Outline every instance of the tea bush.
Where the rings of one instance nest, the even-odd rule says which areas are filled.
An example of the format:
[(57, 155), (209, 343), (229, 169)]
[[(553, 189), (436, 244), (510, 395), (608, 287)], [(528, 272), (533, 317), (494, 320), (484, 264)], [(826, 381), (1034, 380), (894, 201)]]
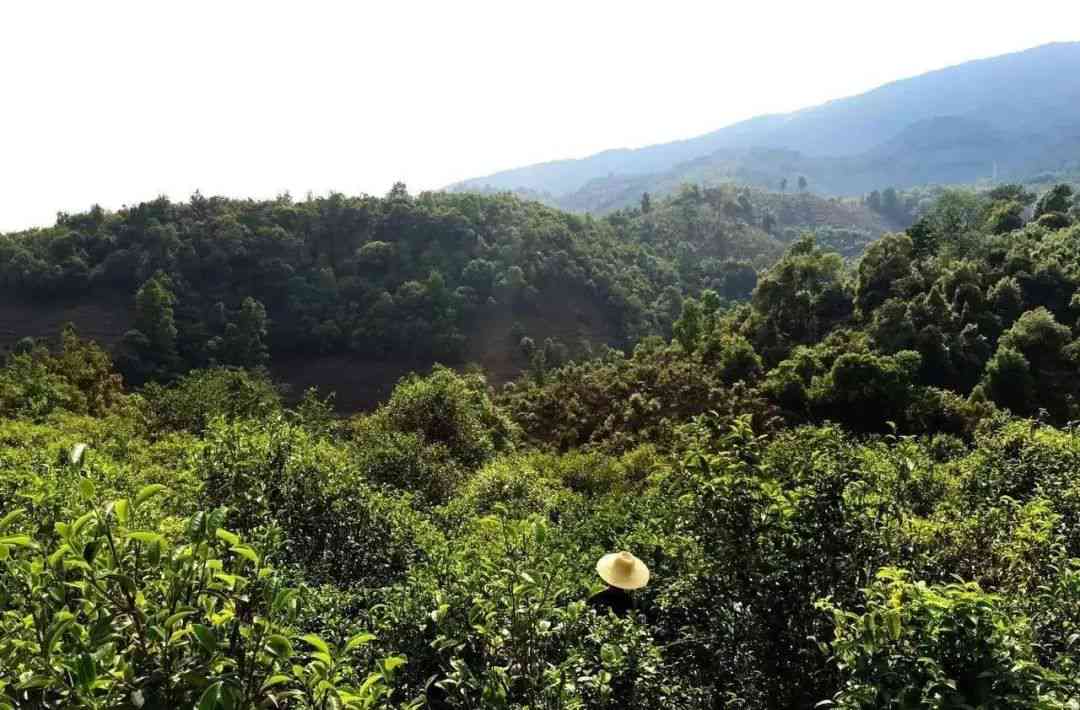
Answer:
[(150, 499), (166, 492), (159, 484), (93, 509), (74, 520), (56, 523), (56, 541), (39, 543), (32, 535), (10, 534), (24, 513), (17, 508), (0, 519), (0, 707), (131, 708), (195, 707), (212, 710), (286, 704), (297, 708), (370, 708), (387, 694), (394, 672), (406, 659), (364, 657), (369, 634), (357, 634), (337, 650), (315, 635), (298, 633), (291, 625), (297, 616), (297, 593), (279, 584), (259, 553), (222, 525), (228, 517), (225, 508), (200, 513), (187, 520), (176, 537), (148, 527), (154, 521), (141, 510)]
[[(706, 369), (702, 339), (688, 357), (681, 344), (650, 343), (633, 354), (563, 368), (494, 396), (482, 378), (442, 369), (406, 379), (382, 409), (341, 422), (315, 394), (288, 410), (266, 380), (237, 370), (212, 370), (114, 399), (93, 413), (76, 397), (21, 409), (0, 425), (0, 700), (6, 707), (145, 708), (441, 708), (571, 709), (635, 707), (708, 708), (896, 707), (1077, 708), (1080, 661), (1080, 431), (997, 411), (979, 399), (913, 383), (891, 424), (879, 411), (853, 434), (850, 417), (865, 415), (905, 380), (923, 377), (905, 352), (873, 353), (864, 336), (848, 332), (788, 354), (785, 383), (746, 369), (749, 382)], [(594, 568), (601, 554), (629, 549), (649, 566), (652, 577), (623, 618), (593, 608), (588, 597), (603, 588)], [(744, 363), (752, 362), (744, 341), (721, 340)], [(847, 367), (876, 372), (865, 388)], [(75, 378), (72, 391), (96, 392), (94, 383)], [(953, 422), (926, 432), (919, 421)], [(839, 423), (818, 420), (829, 407)]]
[(830, 647), (845, 678), (842, 689), (826, 707), (855, 708), (913, 707), (952, 708), (1065, 708), (1076, 682), (1039, 665), (1033, 647), (1028, 620), (1011, 616), (1003, 599), (984, 593), (975, 584), (953, 584), (937, 587), (912, 582), (900, 571), (887, 569), (879, 572), (874, 583), (866, 590), (862, 612), (845, 611), (824, 601), (821, 606), (835, 615), (836, 632)]

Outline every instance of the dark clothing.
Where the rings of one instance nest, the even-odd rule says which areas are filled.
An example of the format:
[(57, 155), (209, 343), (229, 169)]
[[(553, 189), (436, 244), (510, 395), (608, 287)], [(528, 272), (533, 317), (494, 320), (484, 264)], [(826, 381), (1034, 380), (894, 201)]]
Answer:
[(589, 606), (602, 614), (609, 610), (620, 618), (626, 617), (634, 608), (633, 600), (631, 594), (625, 590), (609, 586), (604, 590), (591, 596), (588, 601)]

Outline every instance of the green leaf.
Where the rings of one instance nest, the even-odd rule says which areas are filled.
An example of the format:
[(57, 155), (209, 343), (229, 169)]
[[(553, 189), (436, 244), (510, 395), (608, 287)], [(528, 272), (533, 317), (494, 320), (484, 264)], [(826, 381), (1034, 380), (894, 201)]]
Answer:
[(207, 531), (214, 531), (223, 526), (228, 514), (228, 507), (219, 507), (210, 512), (206, 518)]
[(326, 654), (330, 654), (330, 649), (327, 643), (317, 635), (309, 633), (300, 637), (300, 639), (307, 643), (321, 652)]
[(348, 653), (373, 641), (377, 637), (373, 634), (369, 633), (359, 633), (349, 639), (345, 647), (345, 653)]
[(79, 484), (79, 489), (81, 496), (85, 499), (89, 500), (93, 498), (95, 494), (95, 487), (93, 481), (87, 478), (83, 478)]
[(218, 528), (215, 532), (216, 537), (224, 541), (231, 546), (238, 546), (241, 540), (240, 536), (222, 528)]
[(63, 565), (65, 570), (76, 569), (80, 569), (91, 573), (93, 569), (85, 560), (77, 558), (70, 557), (63, 560)]
[(11, 524), (25, 516), (25, 509), (19, 508), (11, 511), (4, 515), (0, 520), (0, 531), (7, 529)]
[(198, 710), (217, 710), (221, 702), (223, 685), (221, 681), (217, 681), (206, 688), (198, 703)]
[(204, 625), (198, 624), (193, 624), (192, 627), (197, 639), (204, 650), (211, 654), (215, 654), (218, 648), (218, 642), (215, 634), (212, 629)]
[(83, 529), (90, 521), (94, 519), (96, 515), (96, 511), (91, 511), (79, 517), (69, 528), (71, 537), (79, 535)]
[(54, 651), (56, 647), (59, 643), (65, 630), (74, 623), (72, 618), (64, 618), (54, 623), (47, 633), (46, 638), (45, 650), (46, 656), (50, 656)]
[(129, 517), (129, 501), (126, 499), (120, 499), (115, 502), (114, 509), (118, 521), (123, 525), (127, 524)]
[(13, 536), (0, 537), (0, 545), (4, 545), (18, 547), (34, 547), (36, 546), (32, 538), (26, 535), (15, 535)]
[(266, 645), (271, 654), (280, 659), (287, 659), (292, 657), (294, 653), (293, 646), (287, 637), (277, 634), (267, 637)]
[(900, 639), (901, 629), (901, 622), (899, 609), (888, 614), (887, 619), (887, 625), (891, 638), (895, 640)]
[(192, 610), (182, 610), (173, 614), (167, 618), (164, 624), (165, 628), (171, 631), (172, 629), (178, 622), (194, 613)]
[(136, 531), (128, 534), (128, 537), (133, 540), (146, 544), (153, 544), (163, 542), (164, 538), (161, 534), (151, 531)]
[(22, 690), (28, 689), (48, 687), (53, 684), (53, 680), (51, 676), (35, 675), (27, 678), (19, 683), (17, 687)]
[(232, 589), (236, 587), (238, 581), (247, 579), (244, 576), (228, 574), (223, 572), (218, 572), (213, 575), (213, 578), (222, 582), (229, 588)]
[(251, 547), (244, 545), (238, 545), (230, 548), (232, 552), (247, 559), (257, 566), (259, 565), (260, 561), (258, 553)]
[(135, 507), (137, 507), (152, 497), (168, 491), (167, 486), (160, 484), (151, 484), (141, 488), (134, 500)]
[(56, 567), (70, 549), (66, 543), (63, 543), (52, 553), (48, 556), (47, 560), (49, 567)]
[(88, 691), (91, 687), (97, 678), (97, 670), (95, 660), (89, 655), (83, 652), (76, 661), (75, 666), (75, 674), (77, 682), (82, 688)]
[(279, 612), (294, 601), (298, 595), (295, 589), (282, 588), (275, 593), (272, 605), (272, 611), (276, 613)]
[(365, 681), (358, 690), (358, 695), (363, 697), (370, 693), (372, 688), (375, 686), (383, 683), (385, 679), (384, 674), (380, 673), (373, 673), (368, 675)]
[(287, 675), (279, 674), (271, 676), (264, 681), (261, 687), (262, 691), (282, 684), (291, 682), (291, 679)]

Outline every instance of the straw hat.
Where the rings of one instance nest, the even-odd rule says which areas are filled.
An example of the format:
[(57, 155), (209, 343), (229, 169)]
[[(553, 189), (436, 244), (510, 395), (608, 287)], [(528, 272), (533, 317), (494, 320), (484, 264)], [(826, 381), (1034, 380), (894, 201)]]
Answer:
[(599, 575), (605, 582), (614, 587), (626, 590), (642, 588), (648, 583), (650, 575), (648, 568), (642, 561), (626, 551), (604, 555), (597, 563), (596, 568)]

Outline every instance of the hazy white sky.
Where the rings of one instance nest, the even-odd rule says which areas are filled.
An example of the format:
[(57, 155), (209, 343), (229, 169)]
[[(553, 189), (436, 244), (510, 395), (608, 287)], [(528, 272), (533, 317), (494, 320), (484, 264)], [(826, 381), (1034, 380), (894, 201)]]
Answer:
[(0, 3), (0, 231), (53, 223), (56, 210), (81, 211), (97, 202), (111, 209), (163, 194), (184, 200), (193, 192), (257, 197), (333, 190), (382, 194), (398, 179), (417, 191), (523, 164), (690, 137), (760, 113), (794, 110), (943, 66), (1059, 40), (1080, 39), (1080, 3), (1070, 0), (1030, 0), (998, 11), (995, 0), (907, 0), (902, 3), (875, 3), (864, 0), (663, 2), (403, 0), (340, 2), (62, 1)]

